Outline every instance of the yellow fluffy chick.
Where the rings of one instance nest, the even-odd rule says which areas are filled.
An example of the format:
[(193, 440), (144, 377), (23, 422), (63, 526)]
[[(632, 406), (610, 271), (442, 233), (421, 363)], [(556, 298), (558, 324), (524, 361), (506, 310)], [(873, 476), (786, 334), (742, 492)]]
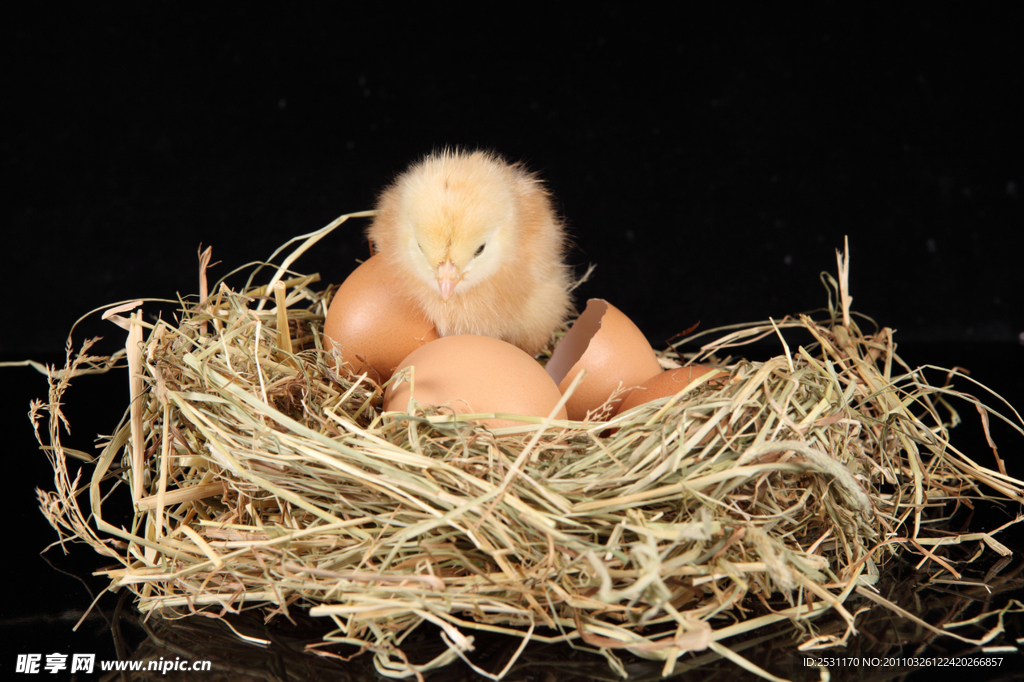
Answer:
[(564, 320), (570, 307), (570, 272), (563, 259), (566, 238), (561, 221), (555, 216), (547, 192), (536, 176), (487, 152), (444, 151), (426, 156), (399, 176), (379, 197), (378, 214), (366, 233), (376, 248), (408, 287), (407, 291), (435, 325), (439, 335), (478, 334), (502, 339), (534, 355), (545, 347), (553, 330)]

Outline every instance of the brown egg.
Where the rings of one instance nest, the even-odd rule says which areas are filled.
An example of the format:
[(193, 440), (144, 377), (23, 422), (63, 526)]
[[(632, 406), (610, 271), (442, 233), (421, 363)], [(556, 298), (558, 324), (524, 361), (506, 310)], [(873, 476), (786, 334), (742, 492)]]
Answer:
[(722, 377), (709, 380), (712, 385), (720, 385), (727, 375), (712, 367), (704, 365), (694, 365), (685, 367), (668, 370), (648, 379), (624, 397), (619, 412), (623, 412), (639, 405), (667, 396), (676, 394), (696, 379), (710, 372), (719, 372)]
[(379, 255), (375, 255), (356, 268), (343, 283), (331, 302), (324, 326), (324, 349), (339, 348), (351, 374), (356, 375), (366, 372), (379, 383), (386, 381), (400, 362), (412, 352), (427, 342), (439, 338), (434, 326), (412, 301), (399, 294), (400, 286)]
[(569, 419), (582, 420), (588, 411), (598, 408), (620, 387), (627, 389), (635, 387), (662, 371), (653, 349), (643, 334), (629, 318), (609, 303), (600, 299), (590, 299), (586, 309), (559, 343), (547, 365), (547, 370), (562, 392), (566, 391), (580, 370), (586, 369), (587, 373), (566, 404)]
[[(534, 358), (515, 346), (495, 338), (473, 335), (458, 335), (437, 339), (416, 350), (403, 360), (399, 368), (414, 366), (412, 394), (421, 403), (449, 408), (460, 414), (496, 412), (547, 417), (562, 397), (558, 387)], [(410, 394), (410, 382), (404, 381), (389, 386), (385, 392), (384, 407), (386, 411), (407, 411)], [(523, 425), (509, 420), (481, 420), (489, 428)], [(564, 406), (556, 415), (556, 419), (567, 419)]]

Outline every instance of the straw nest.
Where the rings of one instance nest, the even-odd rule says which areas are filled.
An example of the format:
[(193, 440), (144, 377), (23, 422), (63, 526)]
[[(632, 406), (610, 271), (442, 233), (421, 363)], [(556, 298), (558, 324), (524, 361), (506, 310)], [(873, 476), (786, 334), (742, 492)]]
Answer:
[[(695, 360), (717, 364), (730, 378), (723, 385), (697, 380), (682, 393), (635, 408), (610, 421), (567, 422), (501, 415), (523, 426), (494, 431), (420, 405), (409, 414), (381, 413), (381, 389), (365, 377), (349, 379), (319, 335), (333, 287), (313, 288), (318, 279), (291, 271), (295, 259), (348, 217), (288, 244), (295, 248), (272, 270), (259, 266), (237, 292), (221, 281), (208, 293), (202, 265), (199, 296), (182, 301), (176, 322), (145, 320), (136, 303), (109, 309), (104, 316), (129, 332), (125, 351), (110, 358), (69, 352), (67, 368), (50, 371), (50, 401), (32, 407), (37, 430), (55, 469), (55, 490), (38, 492), (42, 509), (62, 538), (86, 542), (117, 565), (102, 572), (137, 596), (138, 609), (171, 617), (197, 611), (218, 614), (262, 607), (268, 617), (306, 607), (337, 625), (319, 651), (326, 655), (333, 641), (374, 651), (376, 669), (391, 677), (413, 676), (466, 656), (474, 630), (509, 632), (523, 641), (570, 641), (602, 653), (621, 672), (616, 651), (664, 660), (666, 673), (688, 651), (709, 649), (759, 673), (723, 643), (730, 636), (783, 619), (808, 619), (832, 608), (850, 623), (845, 636), (815, 636), (809, 627), (804, 647), (826, 646), (843, 641), (855, 630), (844, 604), (853, 590), (869, 595), (880, 568), (894, 552), (910, 549), (943, 566), (943, 559), (930, 551), (936, 544), (978, 539), (1000, 554), (1009, 552), (990, 533), (948, 538), (928, 533), (928, 510), (967, 496), (1024, 500), (1024, 484), (1007, 475), (993, 447), (994, 469), (977, 464), (950, 443), (948, 429), (959, 420), (948, 399), (962, 396), (984, 415), (998, 414), (952, 388), (952, 378), (967, 380), (948, 370), (943, 386), (931, 385), (921, 369), (911, 369), (897, 355), (890, 329), (863, 332), (850, 313), (846, 262), (840, 254), (839, 280), (824, 276), (829, 289), (829, 308), (810, 315), (716, 331), (717, 337), (688, 358), (671, 349), (659, 354), (666, 368)], [(72, 377), (127, 362), (132, 401), (122, 423), (96, 458), (60, 446), (60, 400)], [(439, 625), (446, 652), (426, 663), (412, 664), (402, 651), (402, 642), (420, 623)], [(762, 362), (723, 355), (764, 336), (777, 337), (781, 355)], [(125, 527), (110, 521), (113, 488), (127, 488), (133, 505)], [(67, 454), (92, 459), (72, 481)], [(792, 349), (786, 342), (802, 329), (806, 344)], [(252, 285), (261, 270), (272, 274), (267, 284)], [(1024, 434), (1019, 415), (1008, 421)]]

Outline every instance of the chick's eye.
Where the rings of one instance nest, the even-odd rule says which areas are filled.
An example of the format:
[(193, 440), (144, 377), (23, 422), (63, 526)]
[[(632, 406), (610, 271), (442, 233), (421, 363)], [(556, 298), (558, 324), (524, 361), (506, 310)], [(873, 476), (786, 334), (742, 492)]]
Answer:
[(481, 244), (483, 245), (479, 246), (474, 255), (474, 258), (480, 256), (483, 252), (485, 248), (486, 244)]

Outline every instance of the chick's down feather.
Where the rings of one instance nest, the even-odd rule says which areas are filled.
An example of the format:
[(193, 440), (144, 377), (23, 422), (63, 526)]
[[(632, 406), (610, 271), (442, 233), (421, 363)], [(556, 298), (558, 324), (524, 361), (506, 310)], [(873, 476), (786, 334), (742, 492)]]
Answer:
[(535, 356), (542, 349), (570, 309), (570, 271), (564, 260), (565, 232), (540, 181), (533, 174), (488, 152), (445, 151), (429, 155), (409, 168), (383, 192), (377, 205), (378, 214), (366, 233), (406, 288), (405, 294), (415, 301), (433, 322), (439, 335), (478, 334), (502, 339)]

